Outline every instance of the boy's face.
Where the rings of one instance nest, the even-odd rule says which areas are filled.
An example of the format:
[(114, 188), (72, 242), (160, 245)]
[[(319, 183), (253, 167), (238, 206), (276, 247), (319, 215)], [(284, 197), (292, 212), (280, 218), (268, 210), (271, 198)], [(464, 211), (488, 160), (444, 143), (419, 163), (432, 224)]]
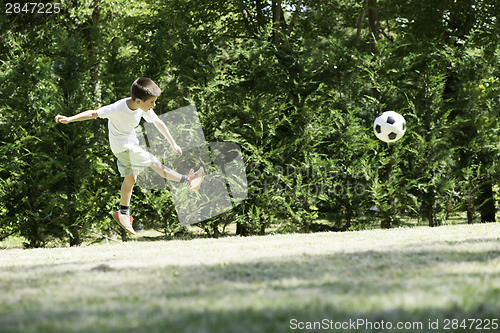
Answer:
[(155, 107), (156, 104), (155, 103), (158, 97), (153, 97), (155, 96), (151, 97), (146, 100), (142, 100), (138, 98), (137, 99), (136, 101), (139, 106), (143, 111), (147, 112), (154, 107)]

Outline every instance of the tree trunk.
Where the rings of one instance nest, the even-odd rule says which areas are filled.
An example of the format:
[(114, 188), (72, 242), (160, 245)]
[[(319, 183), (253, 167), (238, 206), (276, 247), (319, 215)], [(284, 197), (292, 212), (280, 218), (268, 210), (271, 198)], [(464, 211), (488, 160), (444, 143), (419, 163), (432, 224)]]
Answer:
[(481, 222), (495, 222), (496, 220), (495, 215), (496, 211), (495, 204), (492, 182), (489, 180), (483, 182), (480, 186), (479, 202), (480, 206)]
[(74, 225), (69, 228), (70, 233), (71, 233), (69, 242), (70, 244), (70, 246), (77, 246), (81, 244), (81, 238), (77, 226)]
[(467, 222), (468, 224), (472, 224), (473, 222), (473, 210), (471, 208), (467, 208), (466, 212), (467, 218)]
[(378, 8), (377, 0), (367, 0), (368, 18), (371, 33), (373, 38), (372, 45), (372, 52), (377, 53), (378, 53), (377, 41), (379, 40), (380, 31), (379, 27), (379, 23)]
[(278, 49), (282, 46), (283, 42), (283, 32), (281, 29), (281, 27), (283, 23), (283, 14), (281, 0), (276, 0), (272, 1), (272, 11), (273, 15), (272, 19), (273, 23), (273, 43)]
[(363, 28), (363, 22), (365, 18), (366, 11), (366, 7), (364, 6), (361, 10), (358, 20), (357, 25), (356, 39), (355, 40), (354, 46), (357, 48), (359, 47), (361, 40), (361, 32)]
[(392, 222), (390, 216), (385, 216), (381, 222), (381, 228), (384, 229), (390, 229), (392, 226)]
[(427, 219), (430, 227), (434, 227), (440, 225), (440, 223), (436, 221), (435, 216), (435, 209), (434, 211), (435, 203), (435, 190), (433, 186), (430, 186), (424, 196), (423, 200), (422, 209), (422, 213), (421, 213), (423, 218)]
[(121, 237), (123, 242), (127, 242), (128, 240), (128, 234), (127, 234), (128, 232), (124, 229), (121, 227), (120, 226)]
[(241, 236), (249, 236), (250, 234), (250, 230), (246, 227), (240, 222), (237, 222), (236, 227), (236, 235)]

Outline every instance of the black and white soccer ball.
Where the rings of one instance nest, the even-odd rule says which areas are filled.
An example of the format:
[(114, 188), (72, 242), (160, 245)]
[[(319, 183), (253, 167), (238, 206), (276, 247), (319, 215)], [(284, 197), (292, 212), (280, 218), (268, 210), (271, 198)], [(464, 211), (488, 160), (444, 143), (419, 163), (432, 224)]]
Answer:
[(373, 125), (373, 129), (376, 137), (382, 141), (387, 142), (396, 142), (402, 138), (406, 130), (406, 122), (403, 116), (396, 112), (392, 111), (386, 111), (376, 118)]

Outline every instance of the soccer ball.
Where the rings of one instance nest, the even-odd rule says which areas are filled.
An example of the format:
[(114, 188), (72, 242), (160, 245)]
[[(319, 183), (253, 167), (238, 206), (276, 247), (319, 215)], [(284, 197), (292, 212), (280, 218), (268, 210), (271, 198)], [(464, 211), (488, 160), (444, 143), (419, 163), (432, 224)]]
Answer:
[(406, 124), (405, 120), (403, 116), (393, 111), (386, 111), (376, 118), (374, 122), (373, 129), (376, 136), (379, 140), (386, 142), (393, 142), (397, 141), (402, 138), (406, 130)]

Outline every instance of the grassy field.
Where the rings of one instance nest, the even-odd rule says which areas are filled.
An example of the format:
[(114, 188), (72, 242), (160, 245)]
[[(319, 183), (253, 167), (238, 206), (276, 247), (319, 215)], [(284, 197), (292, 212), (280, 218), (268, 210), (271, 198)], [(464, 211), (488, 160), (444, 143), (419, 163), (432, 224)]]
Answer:
[(0, 251), (0, 332), (229, 332), (233, 333), (327, 332), (471, 332), (481, 327), (481, 332), (497, 332), (500, 319), (500, 223), (451, 226), (433, 228), (423, 227), (339, 233), (276, 235), (243, 238), (201, 239), (186, 241), (127, 242), (83, 247), (24, 250), (20, 249), (5, 249)]

